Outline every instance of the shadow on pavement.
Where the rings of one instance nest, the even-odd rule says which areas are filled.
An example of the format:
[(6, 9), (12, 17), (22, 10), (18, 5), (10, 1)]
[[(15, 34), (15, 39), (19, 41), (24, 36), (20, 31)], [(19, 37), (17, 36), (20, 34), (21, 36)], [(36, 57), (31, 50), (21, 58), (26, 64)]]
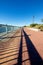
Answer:
[[(5, 37), (1, 36), (0, 39), (6, 39), (11, 38), (22, 37), (20, 35), (18, 36), (10, 36), (12, 37), (9, 36)], [(28, 35), (28, 36), (32, 36), (30, 35), (32, 34)], [(24, 36), (23, 34), (22, 36)]]
[(17, 64), (13, 64), (16, 65), (22, 65), (22, 43), (23, 39), (22, 30), (21, 32), (21, 36), (20, 45), (19, 49), (18, 60)]
[[(22, 29), (21, 33), (21, 37), (20, 44), (18, 57), (17, 64), (12, 64), (15, 65), (22, 65), (22, 63), (28, 60), (30, 60), (30, 65), (43, 65), (43, 61), (38, 52), (34, 46), (32, 42), (29, 37), (29, 35), (27, 35), (25, 31)], [(23, 45), (22, 47), (23, 42), (22, 44), (23, 40), (23, 35), (25, 37), (26, 43), (28, 54), (28, 59), (24, 59), (26, 60), (22, 61), (22, 49)], [(23, 32), (24, 34), (25, 35), (22, 34)]]
[(38, 52), (34, 46), (32, 42), (24, 30), (23, 29), (25, 39), (26, 41), (26, 45), (28, 50), (28, 54), (29, 56), (31, 65), (43, 65), (43, 61), (40, 56)]
[(21, 37), (20, 46), (19, 50), (18, 61), (17, 65), (22, 65), (22, 43), (23, 39), (22, 30), (21, 32)]

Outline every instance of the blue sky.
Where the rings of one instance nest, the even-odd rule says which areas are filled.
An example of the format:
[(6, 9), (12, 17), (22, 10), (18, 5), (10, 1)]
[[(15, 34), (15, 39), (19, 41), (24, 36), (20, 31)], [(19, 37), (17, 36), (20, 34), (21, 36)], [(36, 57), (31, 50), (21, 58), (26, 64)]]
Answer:
[(20, 26), (27, 25), (31, 24), (33, 20), (33, 16), (35, 16), (35, 19), (34, 19), (36, 23), (41, 23), (41, 18), (43, 18), (43, 0), (0, 0), (0, 24), (7, 24), (16, 25)]

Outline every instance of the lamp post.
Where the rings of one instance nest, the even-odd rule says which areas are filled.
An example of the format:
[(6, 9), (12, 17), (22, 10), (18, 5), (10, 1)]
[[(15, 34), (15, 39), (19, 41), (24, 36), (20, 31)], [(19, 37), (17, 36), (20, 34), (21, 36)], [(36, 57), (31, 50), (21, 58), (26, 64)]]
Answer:
[(35, 16), (33, 16), (33, 23), (34, 25), (34, 20)]

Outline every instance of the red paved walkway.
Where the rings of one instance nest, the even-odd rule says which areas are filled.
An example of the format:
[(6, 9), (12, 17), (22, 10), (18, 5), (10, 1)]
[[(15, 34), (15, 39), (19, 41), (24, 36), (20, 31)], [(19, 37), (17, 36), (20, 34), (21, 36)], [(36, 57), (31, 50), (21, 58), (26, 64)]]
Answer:
[(11, 37), (10, 36), (11, 39), (7, 42), (0, 42), (0, 65), (43, 65), (43, 32), (38, 32), (32, 31), (27, 28), (24, 28), (24, 30), (18, 30), (18, 32), (14, 35)]

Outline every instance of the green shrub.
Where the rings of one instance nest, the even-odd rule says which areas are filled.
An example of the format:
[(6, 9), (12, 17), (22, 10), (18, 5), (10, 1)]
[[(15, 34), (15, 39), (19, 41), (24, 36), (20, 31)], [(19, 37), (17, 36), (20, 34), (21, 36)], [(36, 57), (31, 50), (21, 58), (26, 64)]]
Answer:
[(40, 30), (43, 31), (43, 24), (41, 27), (40, 25)]
[(39, 24), (40, 25), (36, 25), (35, 28), (40, 29), (42, 32), (43, 30), (43, 25)]
[(42, 32), (43, 30), (43, 24), (30, 24), (30, 27), (33, 27), (41, 30)]
[(30, 24), (30, 27), (34, 27), (39, 24)]

